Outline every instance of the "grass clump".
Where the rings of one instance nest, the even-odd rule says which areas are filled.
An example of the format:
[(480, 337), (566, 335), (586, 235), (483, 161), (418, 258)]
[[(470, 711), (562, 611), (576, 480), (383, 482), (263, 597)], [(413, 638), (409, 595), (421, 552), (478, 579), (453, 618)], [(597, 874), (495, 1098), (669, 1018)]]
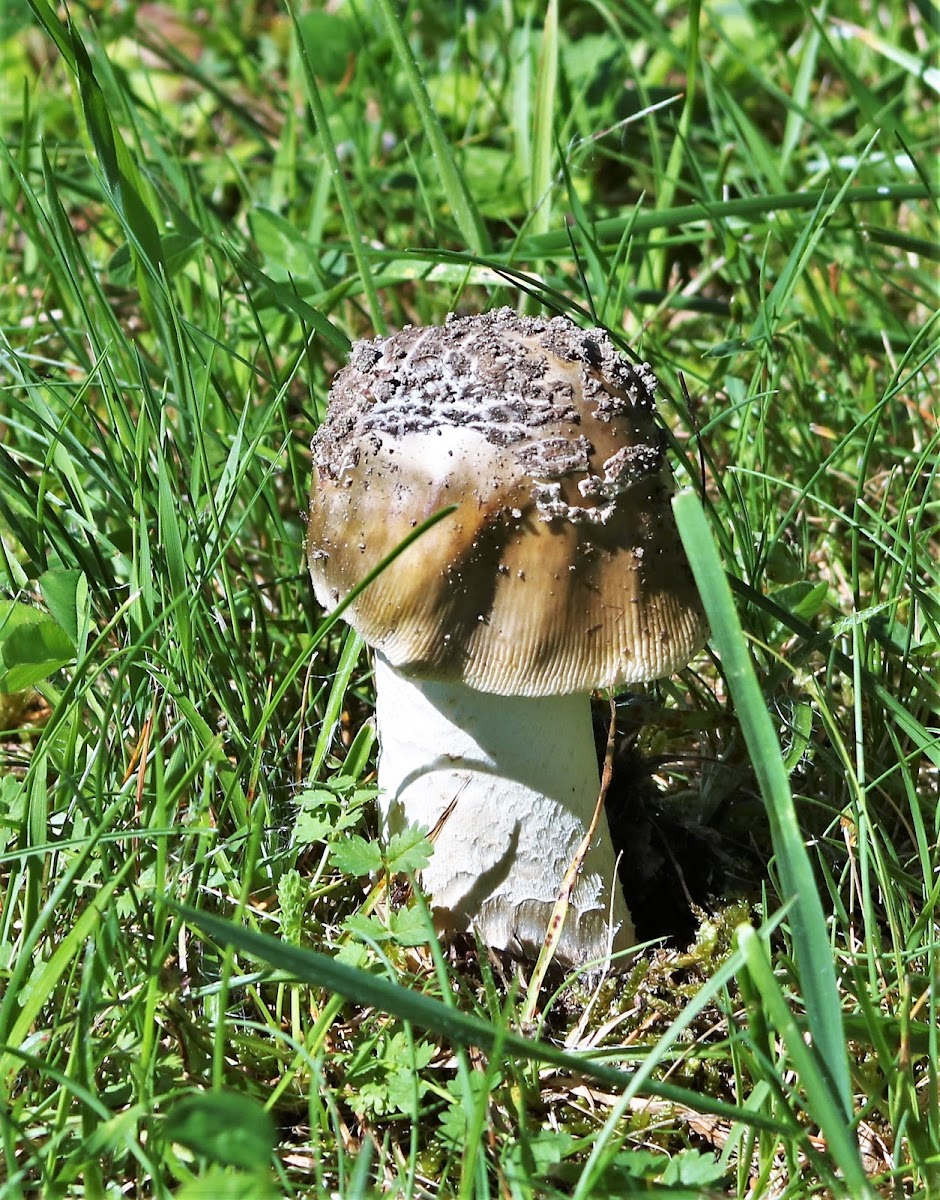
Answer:
[[(935, 27), (925, 6), (842, 4), (838, 15), (794, 5), (460, 6), (177, 4), (78, 7), (65, 16), (37, 0), (7, 6), (0, 21), (0, 880), (0, 1196), (512, 1196), (928, 1196), (940, 1189), (938, 905), (938, 509)], [(316, 610), (302, 557), (310, 439), (352, 338), (506, 303), (602, 323), (660, 374), (676, 470), (703, 502), (681, 501), (715, 635), (711, 650), (680, 678), (618, 700), (623, 735), (610, 803), (636, 860), (632, 890), (670, 897), (637, 909), (652, 939), (625, 976), (544, 989), (535, 1027), (520, 1028), (525, 982), (468, 943), (443, 952), (408, 881), (430, 849), (420, 836), (386, 847), (375, 840), (368, 661), (358, 638)]]

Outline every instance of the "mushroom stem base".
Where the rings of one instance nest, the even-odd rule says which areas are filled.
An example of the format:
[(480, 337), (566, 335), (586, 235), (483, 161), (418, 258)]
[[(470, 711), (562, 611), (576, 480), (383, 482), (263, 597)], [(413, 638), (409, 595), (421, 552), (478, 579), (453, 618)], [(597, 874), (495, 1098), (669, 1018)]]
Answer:
[[(377, 652), (376, 669), (380, 804), (387, 834), (413, 823), (435, 829), (453, 801), (453, 807), (436, 835), (434, 855), (422, 878), (439, 928), (445, 935), (476, 927), (486, 944), (531, 959), (538, 955), (563, 877), (588, 829), (596, 805), (599, 783), (589, 698), (582, 696), (522, 698), (485, 694), (462, 685), (415, 680), (402, 675)], [(582, 965), (634, 945), (634, 930), (616, 875), (615, 855), (603, 816), (582, 864), (555, 957), (564, 966)]]

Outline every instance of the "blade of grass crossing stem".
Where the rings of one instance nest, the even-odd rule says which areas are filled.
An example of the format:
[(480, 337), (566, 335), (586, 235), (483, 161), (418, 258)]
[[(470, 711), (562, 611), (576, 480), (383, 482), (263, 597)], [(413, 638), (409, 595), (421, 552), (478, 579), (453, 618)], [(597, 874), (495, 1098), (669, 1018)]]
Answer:
[[(507, 1053), (528, 1061), (549, 1063), (620, 1089), (631, 1086), (635, 1074), (593, 1059), (565, 1051), (547, 1042), (531, 1040), (498, 1028), (477, 1016), (461, 1012), (438, 1000), (323, 954), (284, 942), (270, 936), (238, 925), (232, 921), (185, 906), (165, 894), (159, 897), (186, 921), (221, 944), (233, 946), (240, 953), (259, 959), (299, 980), (320, 986), (362, 1005), (375, 1008), (443, 1036), (458, 1045), (478, 1047), (489, 1052), (500, 1043)], [(790, 1136), (798, 1130), (796, 1126), (674, 1084), (650, 1081), (643, 1092), (693, 1109)]]
[(436, 163), (443, 195), (447, 198), (459, 230), (470, 250), (475, 254), (484, 255), (491, 249), (484, 225), (461, 172), (452, 153), (450, 144), (431, 102), (417, 63), (405, 36), (402, 26), (390, 0), (376, 0), (376, 7), (380, 10), (388, 31), (394, 55), (398, 60), (406, 79), (420, 120)]
[(845, 1121), (851, 1120), (851, 1086), (838, 991), (825, 917), (810, 860), (803, 842), (777, 736), (757, 680), (721, 561), (702, 505), (695, 494), (688, 490), (674, 497), (673, 505), (679, 530), (711, 627), (711, 639), (718, 652), (766, 808), (785, 901), (792, 901), (790, 920), (795, 957), (815, 1053)]
[(578, 879), (584, 858), (593, 840), (597, 826), (603, 815), (606, 796), (611, 782), (616, 741), (616, 708), (612, 699), (610, 705), (611, 717), (601, 782), (597, 801), (589, 826), (566, 871), (556, 898), (539, 955), (531, 976), (521, 1016), (522, 1025), (527, 1025), (533, 1020), (540, 992), (545, 976), (554, 957), (569, 909), (571, 896)]
[(833, 1094), (828, 1077), (821, 1068), (820, 1057), (804, 1039), (802, 1031), (776, 978), (765, 948), (755, 930), (747, 924), (738, 927), (737, 938), (752, 983), (760, 995), (762, 1006), (785, 1043), (790, 1061), (798, 1074), (806, 1097), (807, 1107), (825, 1139), (832, 1157), (842, 1173), (850, 1195), (858, 1200), (875, 1195), (869, 1185), (851, 1126), (847, 1125), (839, 1098)]

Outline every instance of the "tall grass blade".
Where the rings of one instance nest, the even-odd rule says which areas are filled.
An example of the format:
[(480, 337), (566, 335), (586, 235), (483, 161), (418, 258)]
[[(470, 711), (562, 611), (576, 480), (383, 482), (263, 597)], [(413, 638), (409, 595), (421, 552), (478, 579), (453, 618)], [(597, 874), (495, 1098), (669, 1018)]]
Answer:
[[(767, 194), (738, 199), (711, 201), (632, 213), (629, 218), (606, 218), (595, 222), (594, 234), (601, 245), (617, 244), (628, 227), (636, 237), (655, 230), (698, 224), (708, 225), (732, 217), (740, 217), (753, 220), (770, 217), (775, 211), (814, 209), (826, 195), (826, 189)], [(843, 198), (844, 205), (861, 205), (879, 201), (896, 204), (905, 201), (932, 199), (931, 192), (923, 184), (888, 184), (881, 186), (860, 186), (848, 189)], [(568, 245), (568, 235), (563, 231), (523, 238), (518, 250), (523, 255), (544, 256), (563, 251)]]
[(674, 497), (673, 504), (680, 533), (711, 627), (711, 638), (719, 656), (766, 807), (784, 895), (781, 899), (791, 904), (790, 919), (796, 964), (802, 987), (815, 1056), (845, 1122), (851, 1121), (851, 1086), (840, 1003), (829, 936), (813, 870), (802, 837), (777, 736), (758, 683), (722, 564), (701, 502), (691, 490)]
[(868, 1181), (860, 1158), (858, 1145), (838, 1099), (833, 1093), (828, 1075), (824, 1072), (821, 1057), (804, 1039), (804, 1035), (776, 978), (770, 961), (757, 933), (750, 925), (742, 925), (737, 932), (738, 943), (752, 982), (760, 995), (764, 1010), (783, 1039), (791, 1062), (797, 1072), (806, 1095), (807, 1107), (826, 1139), (829, 1150), (842, 1173), (853, 1200), (866, 1200), (875, 1194)]
[(553, 130), (558, 74), (558, 0), (550, 0), (546, 13), (538, 61), (532, 142), (532, 170), (529, 185), (529, 204), (533, 214), (529, 233), (536, 235), (548, 232), (552, 218), (551, 192), (554, 178), (552, 157), (554, 141)]
[(475, 254), (485, 255), (490, 247), (489, 238), (478, 209), (452, 151), (451, 145), (431, 102), (418, 64), (407, 41), (399, 18), (390, 0), (376, 0), (376, 6), (382, 14), (396, 58), (406, 78), (425, 136), (428, 140), (437, 169), (442, 191), (452, 209), (456, 223), (469, 249)]
[[(490, 1050), (499, 1044), (510, 1054), (527, 1061), (549, 1063), (617, 1088), (630, 1087), (634, 1077), (632, 1073), (605, 1065), (595, 1059), (563, 1051), (547, 1042), (530, 1040), (495, 1026), (475, 1015), (464, 1013), (440, 1001), (330, 957), (236, 925), (226, 919), (185, 906), (164, 895), (160, 899), (189, 923), (222, 944), (260, 960), (298, 980), (320, 986), (365, 1006), (372, 1006), (464, 1046)], [(651, 1081), (645, 1084), (642, 1092), (698, 1110), (782, 1133), (795, 1134), (796, 1127), (674, 1085)]]

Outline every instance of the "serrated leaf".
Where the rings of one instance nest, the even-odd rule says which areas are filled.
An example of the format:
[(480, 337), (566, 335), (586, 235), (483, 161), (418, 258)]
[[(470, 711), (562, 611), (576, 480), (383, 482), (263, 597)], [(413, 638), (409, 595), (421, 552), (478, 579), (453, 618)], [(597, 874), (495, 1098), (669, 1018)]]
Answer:
[(702, 1188), (718, 1183), (724, 1178), (726, 1171), (714, 1157), (693, 1149), (680, 1152), (670, 1159), (662, 1176), (662, 1184), (669, 1185), (695, 1186)]
[(403, 1067), (389, 1074), (386, 1086), (387, 1105), (388, 1111), (396, 1111), (407, 1114), (411, 1111), (414, 1105), (416, 1092), (418, 1102), (428, 1090), (428, 1085), (417, 1077), (409, 1067)]
[(316, 788), (306, 789), (297, 795), (297, 802), (302, 809), (309, 811), (318, 809), (325, 806), (337, 804), (337, 797), (333, 792), (325, 788), (318, 787)]
[(281, 1194), (276, 1190), (267, 1175), (257, 1172), (232, 1172), (214, 1166), (198, 1178), (190, 1180), (179, 1190), (174, 1193), (175, 1200), (277, 1200)]
[(361, 811), (356, 807), (350, 806), (336, 816), (334, 826), (335, 833), (339, 834), (360, 824), (362, 817)]
[(430, 938), (429, 922), (420, 909), (416, 907), (409, 907), (392, 912), (390, 923), (395, 942), (401, 946), (415, 946), (427, 944)]
[(340, 946), (335, 955), (335, 960), (351, 968), (358, 969), (366, 969), (369, 961), (369, 949), (360, 942), (350, 941)]
[(343, 923), (343, 928), (349, 933), (365, 942), (392, 942), (401, 946), (414, 946), (427, 944), (430, 937), (427, 922), (418, 908), (407, 908), (391, 912), (387, 926), (377, 918), (358, 913), (348, 916)]
[(515, 1144), (509, 1160), (515, 1168), (520, 1178), (524, 1178), (533, 1172), (539, 1176), (543, 1176), (573, 1151), (575, 1143), (574, 1139), (568, 1132), (552, 1130), (542, 1130)]
[(325, 840), (327, 836), (333, 830), (334, 825), (330, 817), (322, 813), (303, 811), (297, 817), (294, 828), (293, 844), (307, 845)]
[(275, 1125), (270, 1113), (257, 1101), (241, 1093), (217, 1091), (193, 1094), (177, 1102), (166, 1115), (163, 1126), (164, 1135), (167, 1140), (185, 1146), (198, 1156), (221, 1164), (252, 1170), (266, 1167), (269, 1163), (276, 1139)]
[(641, 1149), (632, 1148), (627, 1151), (623, 1151), (618, 1154), (611, 1166), (619, 1171), (624, 1171), (630, 1176), (637, 1179), (651, 1179), (660, 1174), (664, 1165), (664, 1158), (662, 1153)]
[(376, 918), (362, 913), (357, 913), (349, 916), (343, 921), (343, 927), (345, 931), (367, 943), (375, 942), (380, 944), (393, 939), (393, 932)]
[(393, 834), (389, 840), (386, 853), (387, 868), (390, 874), (419, 872), (428, 866), (433, 847), (427, 837), (428, 829), (422, 826), (410, 826), (399, 833)]
[[(485, 1098), (491, 1088), (496, 1087), (503, 1078), (498, 1072), (493, 1079), (485, 1071), (471, 1070), (463, 1082), (456, 1079), (448, 1080), (444, 1088), (452, 1097), (441, 1117), (438, 1134), (441, 1141), (452, 1148), (459, 1148), (465, 1144), (468, 1125), (472, 1111), (477, 1105), (485, 1103)], [(472, 1099), (470, 1105), (465, 1101), (468, 1092)], [(524, 1177), (529, 1180), (531, 1172)]]
[(378, 845), (357, 835), (353, 835), (332, 846), (329, 854), (331, 865), (343, 873), (356, 876), (369, 875), (380, 870), (382, 863), (382, 855)]
[(358, 783), (358, 778), (350, 774), (344, 772), (335, 775), (331, 777), (330, 782), (331, 788), (338, 794), (352, 793), (355, 795)]

